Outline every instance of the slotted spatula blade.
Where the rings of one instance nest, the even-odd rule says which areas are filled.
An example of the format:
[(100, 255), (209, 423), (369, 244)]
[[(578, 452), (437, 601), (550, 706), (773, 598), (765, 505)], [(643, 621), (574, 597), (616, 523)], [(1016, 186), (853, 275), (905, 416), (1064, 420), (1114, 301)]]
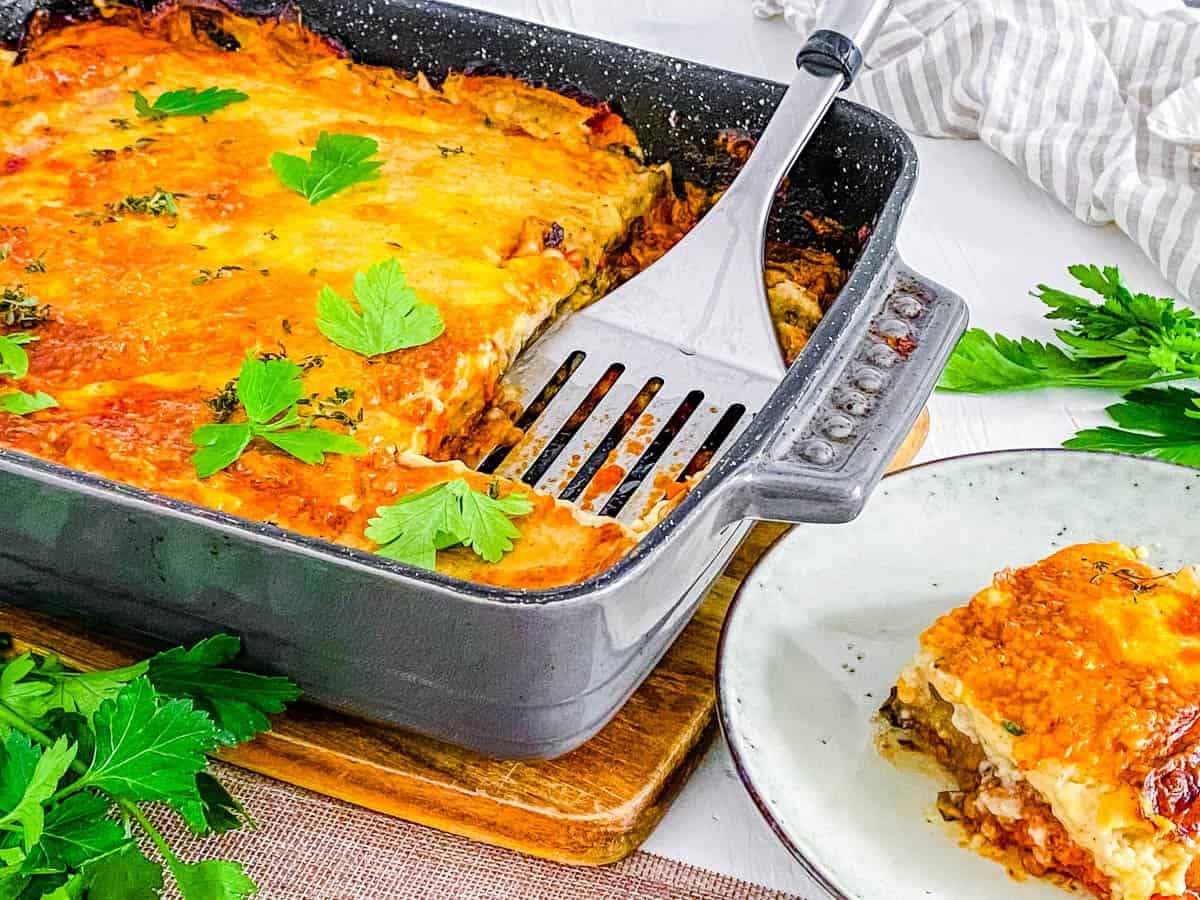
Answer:
[[(736, 438), (754, 410), (761, 406), (777, 384), (774, 379), (703, 356), (682, 354), (676, 346), (612, 324), (584, 311), (544, 336), (524, 353), (508, 377), (519, 389), (526, 408), (535, 404), (539, 413), (532, 422), (519, 422), (527, 430), (524, 439), (501, 459), (486, 460), (482, 467), (582, 505), (587, 510), (632, 521), (659, 497), (703, 467), (719, 449)], [(543, 406), (536, 401), (550, 394)]]

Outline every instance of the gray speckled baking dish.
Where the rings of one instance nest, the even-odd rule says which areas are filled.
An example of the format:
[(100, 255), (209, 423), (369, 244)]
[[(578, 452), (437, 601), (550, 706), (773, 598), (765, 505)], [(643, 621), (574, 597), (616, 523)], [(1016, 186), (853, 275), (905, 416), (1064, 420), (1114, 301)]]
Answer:
[[(855, 516), (924, 404), (967, 315), (961, 299), (909, 271), (895, 254), (895, 232), (918, 170), (912, 144), (896, 125), (870, 110), (839, 100), (795, 167), (771, 225), (775, 237), (811, 242), (803, 210), (833, 217), (861, 237), (837, 249), (852, 266), (851, 277), (806, 348), (769, 401), (678, 508), (617, 565), (585, 583), (552, 590), (508, 590), (470, 584), (255, 522), (249, 522), (0, 449), (0, 577), (7, 599), (165, 641), (189, 641), (222, 629), (242, 634), (250, 666), (291, 674), (316, 701), (502, 757), (551, 757), (581, 744), (608, 721), (678, 635), (752, 519), (840, 522)], [(358, 60), (432, 75), (484, 64), (539, 83), (612, 101), (640, 136), (651, 160), (671, 160), (678, 177), (713, 186), (728, 182), (735, 165), (713, 147), (722, 129), (759, 133), (784, 89), (777, 84), (502, 17), (422, 0), (364, 3), (304, 0), (296, 4), (307, 26), (331, 38)], [(19, 41), (36, 1), (16, 0), (0, 7), (0, 40)], [(54, 15), (89, 14), (83, 0), (57, 0), (47, 8)], [(274, 0), (244, 0), (238, 8), (257, 15), (281, 11)], [(896, 354), (884, 338), (910, 337), (911, 352)]]

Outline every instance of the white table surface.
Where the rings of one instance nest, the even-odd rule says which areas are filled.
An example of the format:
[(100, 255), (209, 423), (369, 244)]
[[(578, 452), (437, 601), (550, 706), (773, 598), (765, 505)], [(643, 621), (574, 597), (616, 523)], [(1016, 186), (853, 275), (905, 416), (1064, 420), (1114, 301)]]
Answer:
[[(1118, 265), (1135, 288), (1169, 297), (1174, 292), (1149, 260), (1116, 229), (1084, 226), (1005, 161), (977, 142), (945, 141), (915, 137), (922, 173), (898, 239), (901, 252), (914, 268), (960, 293), (969, 303), (973, 324), (1011, 334), (1051, 335), (1038, 303), (1027, 294), (1037, 282), (1067, 284), (1066, 266), (1077, 262)], [(781, 21), (763, 22), (751, 16), (749, 0), (466, 0), (471, 5), (763, 77), (787, 81), (799, 40)], [(718, 741), (643, 849), (651, 852), (816, 900), (824, 896), (769, 830), (742, 789), (723, 741)], [(983, 397), (937, 395), (931, 400), (932, 430), (919, 459), (926, 460), (978, 450), (1058, 445), (1078, 429), (1104, 421), (1103, 408), (1115, 399), (1110, 392), (1056, 391)]]

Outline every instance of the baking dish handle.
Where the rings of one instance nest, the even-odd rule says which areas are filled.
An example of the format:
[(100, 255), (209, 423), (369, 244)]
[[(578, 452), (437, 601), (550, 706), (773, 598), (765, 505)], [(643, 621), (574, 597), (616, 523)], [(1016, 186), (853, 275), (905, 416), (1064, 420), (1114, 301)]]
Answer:
[[(734, 498), (731, 520), (749, 518), (793, 523), (850, 521), (856, 516), (916, 421), (967, 321), (967, 307), (958, 295), (912, 271), (894, 252), (878, 283), (861, 289), (883, 300), (877, 304), (853, 303), (853, 297), (840, 297), (810, 340), (808, 349), (794, 363), (788, 377), (807, 384), (773, 436), (765, 436), (758, 455), (743, 466), (733, 480)], [(833, 385), (821, 372), (840, 371)], [(834, 334), (821, 334), (826, 325)]]

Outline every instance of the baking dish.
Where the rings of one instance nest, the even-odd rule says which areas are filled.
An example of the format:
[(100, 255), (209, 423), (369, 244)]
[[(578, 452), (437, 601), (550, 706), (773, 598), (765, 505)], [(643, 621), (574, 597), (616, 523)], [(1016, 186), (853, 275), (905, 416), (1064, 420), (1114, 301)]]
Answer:
[[(554, 756), (582, 743), (612, 716), (678, 634), (752, 519), (841, 522), (854, 516), (923, 405), (966, 317), (959, 298), (909, 271), (894, 253), (895, 231), (917, 171), (914, 149), (897, 126), (869, 110), (839, 101), (797, 165), (773, 223), (775, 237), (811, 241), (806, 212), (832, 217), (862, 236), (846, 286), (769, 402), (676, 509), (621, 562), (586, 583), (552, 590), (517, 591), (476, 585), (165, 498), (8, 451), (0, 451), (0, 575), (11, 600), (170, 642), (191, 640), (223, 629), (242, 634), (250, 665), (291, 674), (317, 702), (423, 732), (494, 756)], [(535, 82), (611, 100), (639, 135), (651, 160), (671, 160), (678, 178), (716, 187), (731, 177), (731, 159), (712, 150), (722, 130), (760, 131), (783, 86), (492, 15), (429, 2), (401, 2), (365, 8), (317, 0), (297, 4), (305, 23), (366, 62), (437, 75), (483, 63)], [(0, 10), (0, 35), (19, 38), (29, 6)], [(278, 14), (277, 3), (241, 3), (247, 13)], [(52, 12), (86, 14), (84, 3), (58, 3)]]

